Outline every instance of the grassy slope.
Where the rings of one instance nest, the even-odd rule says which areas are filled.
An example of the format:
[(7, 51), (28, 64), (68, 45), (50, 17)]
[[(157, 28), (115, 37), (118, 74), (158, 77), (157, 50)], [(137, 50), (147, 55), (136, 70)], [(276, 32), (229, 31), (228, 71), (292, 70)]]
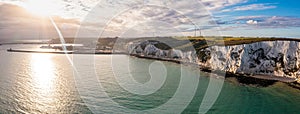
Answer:
[[(241, 37), (217, 37), (211, 36), (209, 37), (159, 37), (151, 38), (153, 37), (137, 38), (124, 39), (122, 38), (117, 39), (115, 38), (99, 38), (98, 40), (98, 45), (107, 46), (111, 47), (115, 45), (115, 42), (121, 42), (123, 43), (140, 41), (151, 40), (156, 40), (160, 41), (164, 43), (167, 43), (173, 45), (169, 47), (174, 47), (177, 49), (183, 49), (181, 50), (189, 49), (193, 46), (196, 50), (204, 49), (204, 48), (215, 45), (218, 45), (225, 46), (247, 44), (264, 41), (296, 41), (300, 42), (300, 39), (282, 38), (261, 38)], [(81, 42), (97, 41), (97, 40), (93, 39), (83, 38), (81, 39), (77, 39), (77, 41)], [(68, 43), (73, 43), (75, 39), (71, 38), (67, 38), (66, 41)], [(55, 43), (60, 43), (60, 39), (54, 39), (50, 42)]]
[[(191, 37), (187, 38), (184, 38), (190, 40), (195, 48), (197, 50), (205, 48), (209, 46), (217, 45), (226, 46), (235, 45), (248, 44), (257, 42), (268, 41), (296, 41), (300, 42), (300, 39), (284, 38), (260, 38), (242, 37)], [(188, 44), (180, 46), (180, 48), (188, 47), (192, 45), (191, 44)]]

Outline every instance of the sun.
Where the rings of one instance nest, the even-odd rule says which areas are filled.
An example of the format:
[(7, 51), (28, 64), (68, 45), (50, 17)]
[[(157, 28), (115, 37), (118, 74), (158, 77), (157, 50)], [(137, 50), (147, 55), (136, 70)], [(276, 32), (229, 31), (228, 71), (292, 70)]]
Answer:
[(49, 16), (54, 15), (52, 14), (58, 10), (58, 7), (55, 5), (53, 0), (27, 0), (24, 4), (24, 8), (31, 13), (35, 15), (42, 16)]

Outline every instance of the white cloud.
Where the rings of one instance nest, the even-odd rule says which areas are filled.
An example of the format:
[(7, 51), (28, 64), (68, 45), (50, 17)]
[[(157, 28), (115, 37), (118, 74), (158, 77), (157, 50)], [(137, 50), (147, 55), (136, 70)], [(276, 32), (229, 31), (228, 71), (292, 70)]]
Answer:
[(249, 20), (245, 23), (252, 25), (257, 25), (259, 23), (257, 21), (253, 20)]
[(264, 18), (267, 16), (259, 15), (255, 15), (253, 16), (241, 16), (234, 18), (237, 20), (243, 20), (256, 19)]
[[(103, 0), (101, 6), (97, 6), (101, 10), (105, 9), (105, 13), (100, 11), (91, 19), (99, 19), (97, 21), (103, 21), (102, 25), (94, 25), (99, 28), (105, 26), (107, 32), (114, 32), (125, 31), (128, 29), (132, 29), (132, 27), (136, 27), (140, 24), (149, 28), (153, 30), (161, 31), (165, 30), (166, 32), (171, 26), (166, 27), (162, 27), (162, 25), (170, 25), (175, 29), (182, 30), (187, 28), (182, 26), (187, 26), (194, 27), (193, 23), (201, 26), (207, 26), (211, 25), (210, 21), (212, 21), (211, 15), (207, 11), (203, 6), (202, 8), (200, 3), (194, 0), (179, 0), (161, 1), (155, 0), (157, 1), (149, 1), (145, 4), (152, 4), (149, 6), (144, 6), (140, 4), (137, 6), (129, 4), (137, 4), (129, 0), (124, 1), (130, 1), (125, 4), (122, 4), (117, 1), (111, 2), (108, 0)], [(146, 32), (149, 31), (142, 28), (141, 26), (139, 30), (141, 32)], [(113, 34), (115, 33), (106, 33), (105, 35)], [(194, 1), (196, 3), (190, 3)], [(111, 14), (106, 14), (108, 12)], [(150, 26), (148, 25), (153, 24)]]
[(232, 8), (222, 10), (221, 12), (228, 12), (237, 11), (241, 11), (256, 10), (260, 10), (273, 9), (278, 7), (273, 5), (267, 4), (249, 4), (251, 5), (239, 6)]
[[(76, 18), (81, 20), (100, 2), (106, 6), (107, 7), (116, 7), (116, 9), (119, 7), (123, 6), (130, 7), (135, 6), (131, 3), (141, 4), (141, 2), (136, 2), (133, 0), (129, 2), (128, 3), (129, 0), (122, 1), (114, 0), (54, 0), (55, 5), (60, 9), (53, 14), (66, 18)], [(200, 16), (200, 14), (204, 12), (199, 12), (199, 10), (193, 11), (189, 10), (192, 9), (200, 9), (203, 11), (205, 8), (211, 11), (222, 9), (225, 7), (238, 4), (247, 2), (247, 0), (173, 0), (165, 1), (156, 0), (144, 1), (155, 4), (167, 5), (171, 3), (172, 4), (166, 7), (171, 7), (183, 11), (184, 14), (191, 15), (195, 15), (196, 14)], [(23, 0), (0, 0), (0, 2), (9, 3), (21, 6), (27, 3)], [(113, 13), (113, 11), (106, 10), (103, 8), (107, 13)], [(204, 5), (204, 7), (203, 7), (197, 3), (196, 4), (197, 1)], [(173, 4), (177, 4), (174, 7)], [(196, 3), (191, 3), (191, 2), (195, 2)], [(109, 8), (112, 9), (114, 8)]]
[[(243, 16), (237, 17), (234, 19), (226, 22), (222, 25), (228, 28), (228, 26), (230, 26), (230, 27), (229, 28), (233, 28), (232, 26), (236, 27), (234, 28), (246, 29), (253, 29), (258, 30), (258, 29), (262, 30), (267, 29), (289, 29), (291, 30), (300, 27), (300, 19), (299, 17), (285, 16), (267, 16), (259, 15), (255, 16)], [(224, 29), (224, 30), (228, 30), (229, 29)], [(256, 26), (253, 26), (254, 25)]]
[(215, 10), (223, 9), (223, 8), (234, 5), (247, 2), (249, 0), (199, 0), (200, 2), (204, 4), (205, 7), (207, 7), (207, 9), (212, 11)]

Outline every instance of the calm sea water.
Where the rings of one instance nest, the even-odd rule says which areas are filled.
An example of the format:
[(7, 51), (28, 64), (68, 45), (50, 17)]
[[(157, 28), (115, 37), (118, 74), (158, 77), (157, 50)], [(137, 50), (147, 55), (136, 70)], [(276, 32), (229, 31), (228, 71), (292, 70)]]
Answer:
[[(181, 75), (181, 66), (177, 64), (165, 62), (155, 62), (152, 60), (141, 59), (120, 55), (98, 55), (94, 56), (84, 55), (78, 55), (76, 63), (72, 65), (68, 58), (64, 55), (48, 54), (20, 53), (7, 53), (6, 49), (10, 48), (27, 49), (37, 49), (39, 45), (4, 45), (0, 47), (0, 113), (127, 113), (132, 113), (136, 111), (145, 111), (162, 107), (166, 103), (172, 99), (180, 86)], [(228, 113), (232, 114), (249, 113), (300, 113), (300, 91), (289, 87), (281, 83), (277, 83), (271, 86), (262, 88), (258, 87), (246, 86), (226, 81), (217, 100), (207, 113)], [(188, 88), (183, 89), (191, 92), (182, 93), (187, 97), (193, 93), (191, 101), (185, 101), (165, 106), (167, 107), (177, 107), (176, 109), (168, 108), (160, 108), (161, 111), (173, 113), (174, 110), (184, 107), (183, 113), (198, 113), (200, 105), (207, 89), (210, 79), (206, 73), (201, 72), (199, 77), (192, 77), (193, 73), (197, 73), (197, 70), (186, 66), (184, 69), (190, 73), (190, 79), (197, 79), (188, 81), (192, 84), (199, 81), (195, 94)], [(130, 87), (130, 80), (124, 79), (123, 75), (131, 75), (137, 82), (146, 84), (152, 78), (150, 73), (163, 74), (167, 75), (163, 84), (152, 82), (158, 85), (159, 89), (152, 94), (139, 95), (125, 89), (121, 86), (126, 86)], [(123, 62), (123, 59), (130, 59), (129, 63), (119, 64), (117, 62)], [(121, 75), (118, 81), (114, 75)], [(150, 65), (155, 71), (148, 70)], [(159, 67), (162, 63), (166, 67)], [(113, 66), (111, 59), (115, 60)], [(121, 66), (126, 64), (130, 67)], [(143, 93), (148, 91), (139, 91)]]

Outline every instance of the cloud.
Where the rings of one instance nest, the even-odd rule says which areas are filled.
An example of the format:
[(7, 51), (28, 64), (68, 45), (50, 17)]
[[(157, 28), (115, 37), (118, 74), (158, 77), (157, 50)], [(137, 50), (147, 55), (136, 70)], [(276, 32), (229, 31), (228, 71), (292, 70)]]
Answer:
[[(113, 7), (118, 6), (122, 6), (130, 7), (144, 3), (141, 1), (137, 1), (131, 0), (133, 1), (125, 0), (121, 1), (115, 0), (53, 0), (53, 2), (56, 6), (60, 8), (55, 14), (62, 15), (72, 18), (79, 18), (81, 19), (93, 9), (97, 4), (97, 3), (101, 2), (102, 6)], [(203, 4), (205, 8), (211, 11), (217, 10), (230, 6), (238, 4), (247, 2), (249, 0), (190, 0), (188, 1), (193, 1), (197, 2), (197, 1)], [(144, 2), (147, 2), (156, 4), (160, 4), (164, 5), (169, 4), (165, 2), (177, 3), (176, 4), (176, 8), (184, 9), (188, 9), (192, 8), (201, 7), (200, 5), (194, 6), (193, 5), (199, 3), (192, 3), (188, 2), (185, 0), (172, 0), (166, 1), (152, 0), (148, 0)], [(9, 3), (23, 6), (21, 5), (27, 2), (23, 0), (0, 0), (0, 2)], [(131, 3), (135, 3), (134, 5)]]
[(213, 10), (217, 10), (230, 6), (238, 4), (247, 2), (249, 0), (199, 0), (200, 2), (204, 4), (205, 7), (207, 7), (207, 9), (212, 11)]
[[(28, 12), (23, 8), (19, 6), (10, 4), (2, 3), (2, 5), (0, 5), (0, 33), (1, 37), (0, 38), (19, 39), (29, 38), (32, 39), (38, 38), (40, 34), (47, 35), (42, 37), (50, 38), (57, 37), (57, 34), (52, 24), (48, 18), (38, 17)], [(76, 27), (78, 27), (80, 23), (78, 20), (74, 19), (66, 19), (58, 16), (54, 16), (53, 18), (56, 23), (60, 28), (66, 37), (75, 34), (76, 32)]]
[(262, 23), (261, 21), (259, 25), (265, 27), (280, 28), (285, 28), (296, 27), (300, 27), (300, 19), (299, 17), (295, 17), (281, 16), (274, 16), (270, 17), (266, 17), (264, 21), (263, 19)]
[[(55, 15), (61, 16), (65, 18), (75, 18), (80, 19), (84, 18), (84, 16), (100, 1), (98, 0), (51, 0), (51, 3), (53, 3), (53, 6), (57, 7), (56, 11), (50, 13), (54, 13), (52, 14)], [(26, 0), (0, 0), (0, 4), (1, 3), (17, 5), (22, 7), (26, 6), (27, 2)]]
[(257, 25), (259, 23), (257, 21), (253, 20), (249, 20), (245, 22), (248, 24), (253, 25)]
[(249, 19), (261, 20), (265, 18), (266, 18), (266, 16), (260, 15), (256, 15), (254, 16), (243, 16), (235, 17), (235, 20), (251, 20)]
[[(180, 13), (170, 9), (156, 6), (152, 6), (146, 7), (142, 6), (144, 7), (136, 7), (124, 12), (121, 14), (113, 18), (109, 24), (107, 26), (107, 32), (110, 31), (114, 32), (113, 31), (117, 32), (131, 29), (135, 29), (135, 31), (139, 31), (141, 33), (152, 31), (164, 31), (166, 32), (172, 29), (169, 28), (177, 28), (181, 25), (191, 25), (193, 24), (191, 20), (183, 14)], [(135, 37), (137, 35), (131, 34)], [(108, 33), (105, 34), (108, 35)], [(137, 33), (139, 32), (134, 32)], [(109, 33), (112, 34), (114, 33)]]
[(222, 10), (221, 12), (226, 12), (241, 11), (247, 11), (251, 10), (253, 11), (260, 10), (273, 9), (278, 7), (271, 4), (267, 3), (264, 4), (253, 4), (242, 6), (235, 6), (237, 7)]
[[(167, 7), (155, 5), (141, 6), (143, 5), (133, 6), (124, 6), (127, 10), (119, 12), (118, 15), (114, 15), (110, 20), (109, 18), (105, 21), (111, 21), (106, 25), (96, 25), (99, 27), (106, 26), (106, 31), (111, 33), (105, 33), (105, 35), (114, 34), (113, 32), (117, 32), (116, 35), (120, 31), (125, 31), (129, 29), (136, 28), (140, 25), (144, 25), (139, 27), (139, 32), (146, 32), (150, 29), (158, 31), (168, 31), (171, 27), (180, 31), (184, 31), (186, 28), (186, 26), (194, 27), (194, 23), (201, 26), (207, 26), (212, 23), (207, 23), (212, 19), (210, 14), (203, 7), (199, 7), (201, 4), (198, 3), (192, 4), (188, 1), (184, 0), (179, 1), (166, 3), (171, 7)], [(117, 1), (111, 3), (105, 3), (105, 6), (101, 6), (101, 8), (106, 8), (108, 4), (110, 4), (108, 9), (113, 9), (118, 10), (124, 5), (118, 6), (119, 3)], [(143, 26), (147, 26), (147, 30), (142, 28), (146, 28)], [(110, 17), (109, 15), (105, 17)], [(164, 27), (161, 26), (164, 25)]]
[(231, 26), (249, 29), (253, 28), (256, 29), (274, 28), (287, 28), (300, 27), (300, 19), (299, 17), (283, 16), (262, 16), (258, 15), (260, 16), (244, 16), (236, 17), (235, 19), (228, 21), (223, 22), (221, 21), (223, 23), (218, 23), (218, 24), (226, 26)]
[(252, 20), (252, 22), (257, 22), (257, 25), (264, 27), (282, 28), (291, 27), (300, 27), (300, 19), (299, 17), (285, 16), (243, 16), (241, 17), (237, 17), (235, 21), (248, 21)]
[[(148, 23), (152, 21), (160, 21), (166, 24), (172, 25), (176, 28), (180, 29), (185, 27), (179, 27), (185, 25), (191, 25), (196, 24), (204, 26), (210, 26), (209, 20), (211, 20), (210, 15), (205, 9), (205, 7), (201, 7), (201, 5), (195, 0), (196, 3), (191, 4), (191, 3), (185, 0), (180, 0), (173, 2), (176, 0), (166, 1), (145, 1), (151, 4), (157, 3), (160, 4), (170, 4), (163, 8), (161, 7), (154, 7), (155, 5), (151, 8), (138, 8), (134, 9), (137, 5), (141, 5), (143, 3), (140, 1), (136, 1), (126, 0), (122, 1), (102, 0), (100, 6), (95, 7), (100, 0), (55, 0), (55, 4), (57, 4), (60, 9), (59, 12), (55, 12), (59, 16), (53, 16), (54, 20), (58, 23), (59, 27), (61, 24), (76, 27), (81, 22), (86, 19), (86, 15), (94, 8), (98, 8), (102, 11), (97, 12), (103, 15), (96, 15), (83, 24), (88, 26), (89, 29), (100, 30), (96, 28), (106, 27), (107, 26), (111, 28), (110, 31), (117, 31), (130, 28), (130, 27), (140, 23)], [(3, 28), (9, 29), (3, 26), (11, 26), (16, 24), (16, 21), (13, 21), (12, 17), (17, 17), (23, 15), (25, 16), (22, 19), (22, 27), (36, 26), (40, 25), (37, 23), (33, 25), (34, 22), (39, 22), (40, 19), (30, 16), (24, 13), (21, 13), (16, 16), (1, 16), (10, 18), (8, 20), (12, 21), (9, 25), (2, 25), (2, 29)], [(246, 0), (201, 0), (206, 3), (210, 3), (213, 7), (220, 7), (225, 4), (226, 6), (235, 4)], [(0, 1), (17, 5), (22, 6), (25, 2), (21, 0), (12, 1), (8, 0), (0, 0)], [(25, 11), (23, 8), (18, 11), (11, 11), (11, 13), (0, 13), (3, 14), (16, 14), (15, 12)], [(157, 23), (151, 23), (154, 24), (152, 27), (158, 27), (161, 25)], [(131, 9), (131, 12), (122, 11), (122, 7), (124, 9)], [(7, 8), (8, 10), (12, 10), (12, 8)], [(111, 21), (110, 25), (106, 24)], [(46, 25), (51, 27), (51, 24)], [(218, 5), (212, 5), (217, 3)], [(63, 27), (66, 28), (71, 28), (69, 27)], [(27, 23), (26, 25), (23, 23)], [(113, 33), (110, 34), (113, 35)]]
[[(144, 1), (126, 0), (54, 0), (55, 2), (61, 9), (55, 13), (59, 16), (53, 16), (54, 20), (63, 31), (64, 35), (70, 36), (75, 35), (76, 31), (80, 24), (94, 8), (99, 8), (99, 12), (100, 16), (96, 14), (92, 14), (91, 18), (85, 24), (89, 29), (97, 32), (101, 32), (99, 28), (106, 27), (106, 30), (112, 32), (107, 36), (114, 36), (114, 32), (118, 32), (129, 29), (133, 29), (131, 33), (133, 34), (139, 32), (141, 33), (162, 31), (171, 32), (175, 29), (181, 31), (193, 31), (195, 28), (193, 24), (199, 25), (201, 29), (206, 30), (214, 29), (220, 25), (222, 30), (230, 30), (230, 27), (237, 31), (237, 28), (245, 29), (278, 28), (283, 28), (300, 27), (300, 22), (298, 17), (276, 16), (242, 16), (234, 18), (230, 13), (234, 13), (236, 11), (251, 11), (271, 9), (276, 8), (276, 4), (266, 3), (243, 5), (244, 4), (251, 0), (193, 0), (196, 2), (191, 4), (190, 0), (169, 0), (165, 1), (153, 0), (146, 0), (145, 3), (154, 4), (161, 4), (161, 6), (167, 6), (164, 8), (154, 5), (151, 7), (136, 7), (141, 5)], [(41, 19), (32, 15), (21, 8), (23, 7), (10, 6), (6, 2), (20, 6), (24, 3), (24, 0), (0, 0), (0, 36), (10, 37), (16, 34), (18, 34), (22, 36), (26, 34), (34, 34), (34, 31), (39, 31), (39, 27), (41, 24)], [(53, 27), (48, 21), (44, 21), (45, 25), (42, 26)], [(215, 13), (216, 20), (212, 20), (210, 12)], [(222, 16), (217, 13), (228, 12), (228, 15), (224, 15)], [(94, 7), (100, 2), (101, 2), (100, 6)], [(128, 9), (128, 11), (124, 11), (124, 9)]]

